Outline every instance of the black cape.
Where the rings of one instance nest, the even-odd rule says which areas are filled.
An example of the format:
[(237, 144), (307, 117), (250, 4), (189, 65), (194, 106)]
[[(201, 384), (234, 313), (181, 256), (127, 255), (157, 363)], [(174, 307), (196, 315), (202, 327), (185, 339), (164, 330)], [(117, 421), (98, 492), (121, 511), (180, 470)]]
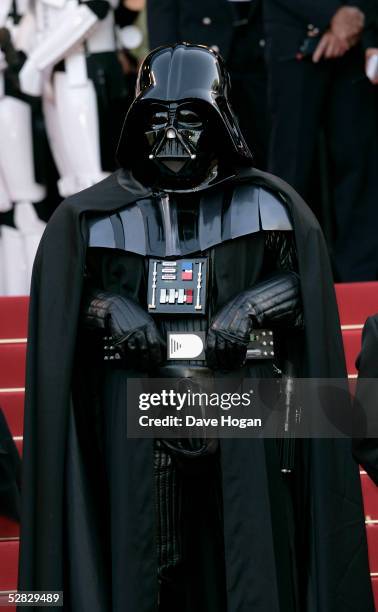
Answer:
[[(103, 586), (108, 578), (107, 556), (109, 543), (106, 533), (107, 515), (102, 503), (106, 496), (100, 464), (92, 475), (87, 472), (80, 453), (92, 453), (90, 439), (82, 440), (68, 435), (73, 422), (72, 397), (73, 374), (81, 364), (75, 365), (75, 350), (86, 253), (88, 213), (116, 211), (136, 198), (121, 186), (118, 172), (99, 184), (67, 199), (55, 212), (47, 227), (37, 254), (32, 280), (27, 367), (23, 476), (23, 496), (19, 589), (48, 590), (69, 588), (69, 575), (83, 571), (83, 592), (74, 593), (80, 603), (77, 609), (103, 612), (110, 609)], [(309, 440), (305, 446), (303, 496), (306, 500), (306, 537), (308, 576), (304, 588), (307, 592), (306, 612), (369, 612), (374, 610), (369, 573), (362, 501), (358, 467), (353, 461), (349, 440)], [(248, 444), (248, 440), (223, 440), (222, 445), (224, 501), (224, 530), (228, 612), (280, 612), (276, 585), (273, 579), (275, 565), (270, 518), (271, 512), (265, 465), (257, 444)], [(305, 341), (302, 353), (298, 355), (302, 377), (346, 377), (339, 321), (330, 266), (322, 233), (312, 213), (291, 187), (273, 176), (251, 169), (241, 171), (235, 180), (261, 185), (284, 196), (294, 227), (300, 273), (305, 323)], [(128, 612), (154, 612), (157, 608), (157, 587), (155, 559), (152, 440), (127, 440), (129, 463), (125, 468), (125, 476), (131, 491), (125, 522), (128, 543), (124, 585)], [(67, 558), (66, 548), (67, 522), (72, 534), (76, 530), (81, 553)], [(65, 496), (67, 477), (77, 490), (76, 512), (68, 511)], [(256, 582), (265, 586), (256, 590)], [(248, 464), (252, 470), (240, 469)]]

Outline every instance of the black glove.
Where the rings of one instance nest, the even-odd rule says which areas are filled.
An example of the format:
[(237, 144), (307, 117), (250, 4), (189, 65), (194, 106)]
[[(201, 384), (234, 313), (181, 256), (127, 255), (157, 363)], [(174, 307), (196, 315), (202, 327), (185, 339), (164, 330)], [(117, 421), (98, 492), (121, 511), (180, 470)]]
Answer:
[(299, 278), (295, 272), (285, 272), (276, 275), (239, 294), (224, 306), (212, 321), (207, 337), (206, 356), (208, 366), (213, 369), (230, 370), (240, 368), (245, 361), (247, 348), (250, 341), (251, 331), (255, 328), (262, 327), (268, 324), (284, 325), (296, 327), (302, 325), (302, 315)]
[(101, 331), (104, 339), (105, 359), (122, 360), (127, 367), (143, 370), (148, 370), (160, 364), (163, 358), (163, 351), (164, 343), (154, 322), (150, 315), (146, 312), (133, 300), (115, 294), (92, 290), (83, 298), (82, 311), (85, 328), (94, 331)]

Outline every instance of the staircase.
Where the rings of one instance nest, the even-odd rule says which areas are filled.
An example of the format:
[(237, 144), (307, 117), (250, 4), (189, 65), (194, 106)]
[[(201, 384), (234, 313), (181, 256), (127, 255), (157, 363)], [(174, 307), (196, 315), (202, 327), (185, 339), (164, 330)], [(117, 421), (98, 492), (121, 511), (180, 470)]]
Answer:
[[(0, 298), (0, 402), (20, 453), (22, 453), (22, 442), (25, 352), (26, 344), (28, 299), (25, 297), (11, 298)], [(369, 315), (378, 312), (378, 283), (357, 283), (336, 286), (349, 378), (356, 378), (355, 359), (360, 349), (361, 333), (364, 322)], [(16, 590), (19, 528), (15, 522), (0, 517), (0, 598), (8, 592)], [(377, 610), (378, 608), (378, 490), (364, 471), (360, 471), (364, 498), (364, 502), (369, 549), (370, 566)], [(14, 607), (3, 607), (4, 612), (14, 610)]]
[[(20, 454), (22, 454), (24, 384), (25, 357), (26, 345), (28, 297), (0, 298), (0, 403)], [(0, 516), (0, 597), (6, 591), (12, 591), (16, 589), (17, 575), (19, 527), (17, 523)], [(1, 607), (5, 611), (14, 611), (16, 607)]]

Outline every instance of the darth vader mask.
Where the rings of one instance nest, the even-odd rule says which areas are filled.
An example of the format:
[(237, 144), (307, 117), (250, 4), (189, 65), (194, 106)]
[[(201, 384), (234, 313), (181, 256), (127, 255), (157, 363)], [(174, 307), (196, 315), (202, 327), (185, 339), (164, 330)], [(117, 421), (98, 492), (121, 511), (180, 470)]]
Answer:
[(229, 78), (222, 58), (206, 47), (182, 43), (171, 47), (162, 47), (150, 53), (142, 65), (138, 76), (136, 97), (127, 115), (118, 148), (117, 157), (121, 166), (131, 172), (142, 183), (154, 188), (176, 191), (188, 191), (205, 188), (232, 176), (237, 165), (251, 165), (251, 155), (240, 131), (229, 103)]
[(163, 183), (172, 186), (204, 181), (215, 169), (218, 163), (216, 147), (214, 147), (214, 133), (210, 122), (206, 117), (205, 108), (201, 107), (201, 102), (190, 102), (162, 104), (153, 104), (149, 107), (146, 119), (145, 134), (148, 151), (148, 159), (154, 163)]

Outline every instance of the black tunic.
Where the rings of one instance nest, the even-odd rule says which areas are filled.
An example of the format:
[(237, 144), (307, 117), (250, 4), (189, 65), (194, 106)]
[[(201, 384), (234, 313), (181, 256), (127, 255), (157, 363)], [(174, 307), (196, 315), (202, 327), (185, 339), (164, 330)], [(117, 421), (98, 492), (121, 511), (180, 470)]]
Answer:
[[(161, 583), (159, 595), (161, 612), (167, 612), (176, 607), (184, 612), (219, 612), (227, 609), (225, 578), (223, 520), (229, 518), (223, 513), (222, 492), (223, 459), (230, 450), (223, 439), (221, 454), (201, 460), (199, 465), (187, 469), (172, 467), (179, 493), (162, 501), (156, 491), (157, 514), (156, 521), (176, 521), (180, 547), (178, 563), (170, 564), (159, 574)], [(103, 376), (99, 392), (101, 399), (101, 423), (99, 428), (104, 434), (104, 461), (106, 465), (106, 476), (110, 492), (111, 570), (112, 610), (120, 611), (127, 607), (127, 591), (123, 588), (127, 549), (127, 538), (123, 528), (129, 492), (124, 479), (125, 466), (127, 462), (126, 389), (128, 376), (140, 377), (140, 372), (119, 369), (99, 366), (99, 377)], [(216, 313), (221, 306), (236, 294), (254, 285), (267, 275), (295, 264), (291, 232), (259, 232), (215, 247), (211, 254), (214, 270), (211, 311)], [(268, 475), (268, 482), (264, 483), (265, 495), (275, 504), (289, 514), (287, 519), (277, 512), (268, 510), (273, 532), (273, 540), (266, 542), (265, 555), (270, 548), (270, 566), (268, 577), (282, 610), (295, 610), (297, 594), (294, 587), (297, 583), (292, 513), (290, 499), (287, 493), (288, 484), (281, 477), (276, 444), (271, 441), (261, 442), (249, 441), (247, 447), (254, 446)], [(147, 261), (144, 257), (118, 250), (102, 248), (89, 248), (87, 252), (87, 281), (99, 289), (134, 299), (144, 308), (147, 301)], [(167, 330), (208, 330), (208, 317), (168, 317), (154, 317), (164, 338)], [(255, 361), (247, 367), (244, 376), (248, 378), (271, 378), (276, 376), (272, 362)], [(80, 572), (75, 571), (70, 589), (74, 594), (83, 578)], [(256, 580), (256, 599), (264, 599), (266, 585)], [(70, 556), (75, 555), (75, 538), (69, 538)], [(255, 501), (249, 511), (254, 513), (259, 502)], [(73, 612), (77, 609), (74, 598), (70, 606)], [(172, 525), (165, 525), (165, 532), (172, 530)], [(158, 453), (154, 461), (162, 461)], [(248, 472), (254, 465), (247, 463)], [(158, 534), (163, 526), (156, 525)], [(77, 498), (73, 491), (69, 499)], [(251, 551), (256, 545), (251, 540)], [(173, 507), (175, 498), (179, 507)], [(258, 554), (254, 562), (260, 563)]]

